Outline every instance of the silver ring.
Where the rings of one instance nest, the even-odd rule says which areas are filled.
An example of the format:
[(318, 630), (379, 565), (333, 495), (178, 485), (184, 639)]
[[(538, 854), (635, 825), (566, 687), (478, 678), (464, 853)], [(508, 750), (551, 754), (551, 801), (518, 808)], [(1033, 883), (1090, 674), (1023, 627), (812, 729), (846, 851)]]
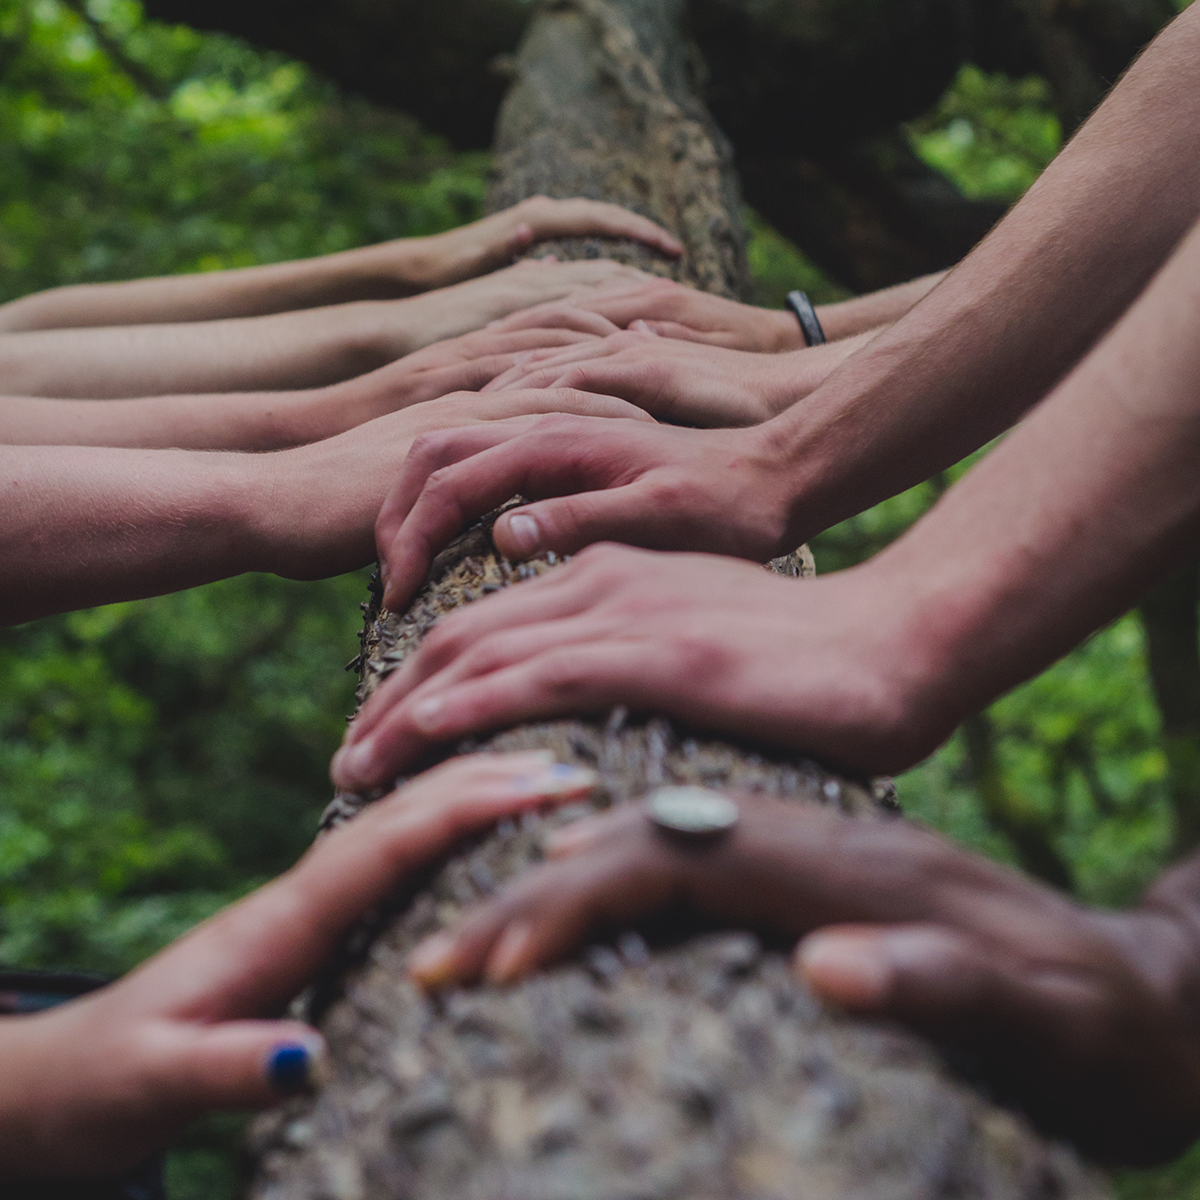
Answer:
[(658, 788), (643, 800), (643, 810), (651, 823), (666, 834), (690, 840), (712, 840), (728, 833), (738, 823), (739, 813), (737, 805), (721, 793), (699, 786), (673, 786)]

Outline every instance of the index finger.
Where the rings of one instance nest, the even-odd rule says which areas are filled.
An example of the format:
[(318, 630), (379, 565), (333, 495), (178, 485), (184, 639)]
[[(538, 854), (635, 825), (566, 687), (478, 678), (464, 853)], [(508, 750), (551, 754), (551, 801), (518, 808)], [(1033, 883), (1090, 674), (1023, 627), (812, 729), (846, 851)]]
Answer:
[(452, 760), (413, 780), (342, 827), (323, 837), (289, 872), (202, 925), (119, 984), (124, 1007), (210, 1020), (270, 1013), (281, 1008), (334, 949), (346, 928), (371, 906), (383, 899), (407, 872), (442, 855), (464, 837), (516, 812), (586, 794), (596, 783), (593, 771), (558, 766), (547, 751), (530, 751), (513, 754), (480, 754)]
[(612, 203), (581, 198), (573, 198), (558, 201), (528, 221), (535, 240), (545, 240), (562, 236), (581, 236), (596, 235), (640, 241), (671, 257), (679, 257), (685, 248), (674, 236), (650, 219)]

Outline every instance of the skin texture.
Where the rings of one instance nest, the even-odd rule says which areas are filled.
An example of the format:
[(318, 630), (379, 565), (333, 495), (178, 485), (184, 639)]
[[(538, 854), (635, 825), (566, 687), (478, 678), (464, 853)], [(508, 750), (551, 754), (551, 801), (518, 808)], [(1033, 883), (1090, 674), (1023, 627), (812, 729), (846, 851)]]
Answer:
[(729, 837), (690, 847), (655, 830), (637, 806), (575, 823), (553, 835), (549, 862), (416, 949), (409, 969), (428, 988), (485, 978), (502, 984), (569, 953), (586, 938), (618, 932), (656, 915), (680, 909), (796, 942), (796, 971), (817, 994), (849, 1011), (896, 1019), (971, 1055), (990, 1082), (1052, 1132), (1070, 1137), (1102, 1162), (1144, 1164), (1175, 1156), (1200, 1134), (1200, 1029), (1193, 1016), (1200, 975), (1196, 858), (1162, 878), (1135, 909), (1121, 913), (1095, 911), (901, 820), (851, 820), (826, 811), (740, 795), (738, 824)]
[[(763, 353), (777, 353), (804, 348), (805, 344), (795, 316), (789, 311), (763, 309), (699, 291), (665, 279), (654, 279), (633, 290), (599, 289), (586, 300), (586, 306), (624, 329), (639, 321), (649, 333), (721, 347)], [(837, 340), (889, 325), (905, 314), (945, 276), (943, 272), (854, 299), (816, 308), (827, 339)], [(545, 317), (544, 305), (512, 320), (539, 321)]]
[(499, 326), (440, 342), (350, 381), (301, 391), (181, 395), (109, 401), (0, 397), (0, 445), (85, 445), (118, 447), (261, 451), (282, 449), (336, 436), (367, 421), (456, 392), (476, 390), (538, 348), (563, 348), (598, 339), (596, 333), (579, 330), (616, 329), (596, 315), (580, 311), (577, 331), (562, 324), (556, 328), (504, 332)]
[[(422, 443), (399, 478), (380, 542), (391, 572), (390, 606), (402, 604), (422, 575), (429, 548), (451, 535), (447, 513), (471, 516), (516, 493), (545, 500), (505, 516), (496, 527), (497, 544), (509, 555), (572, 551), (609, 538), (643, 546), (705, 550), (764, 559), (954, 463), (1015, 422), (1090, 350), (1140, 293), (1196, 219), (1200, 204), (1200, 156), (1194, 152), (1200, 120), (1200, 9), (1188, 8), (1161, 34), (1018, 205), (968, 257), (906, 315), (828, 377), (805, 401), (757, 427), (720, 434), (663, 426), (651, 430), (550, 421), (502, 445), (499, 437), (452, 434)], [(621, 326), (626, 312), (593, 297), (593, 306)]]
[(41, 329), (185, 322), (261, 315), (368, 299), (392, 299), (454, 284), (503, 267), (538, 242), (568, 236), (603, 236), (641, 241), (671, 258), (683, 252), (677, 240), (650, 220), (611, 204), (583, 199), (557, 200), (536, 196), (467, 226), (429, 237), (403, 239), (306, 260), (241, 269), (113, 283), (65, 286), (0, 305), (0, 333)]
[(648, 278), (639, 271), (604, 260), (565, 263), (528, 259), (492, 274), (407, 299), (354, 302), (267, 315), (157, 324), (16, 332), (0, 336), (0, 377), (6, 394), (63, 398), (131, 398), (179, 392), (224, 392), (310, 388), (323, 386), (363, 374), (431, 344), (476, 330), (513, 312), (549, 301), (586, 298), (588, 290), (603, 284), (630, 291)]
[[(1133, 308), (1076, 371), (902, 538), (861, 567), (800, 583), (774, 578), (751, 566), (705, 556), (657, 556), (615, 547), (594, 547), (557, 571), (447, 617), (364, 707), (332, 769), (336, 782), (354, 790), (389, 779), (433, 743), (535, 717), (605, 710), (620, 702), (764, 740), (862, 772), (900, 772), (930, 753), (964, 718), (1046, 666), (1124, 610), (1195, 548), (1200, 534), (1200, 290), (1200, 226), (1196, 227)], [(770, 524), (772, 498), (748, 487), (728, 431), (690, 433), (744, 490), (711, 497), (690, 486), (694, 478), (642, 472), (638, 461), (621, 463), (626, 484), (597, 497), (654, 514), (659, 542), (679, 545), (711, 536), (706, 522), (735, 515), (755, 558), (788, 544)], [(388, 594), (404, 593), (397, 581), (424, 575), (429, 553), (471, 513), (443, 470), (416, 499), (393, 492), (377, 523), (377, 543), (390, 564)], [(558, 415), (536, 422), (534, 434), (559, 440), (564, 491), (605, 470), (632, 440), (630, 422), (612, 421), (580, 448), (583, 421)], [(462, 445), (499, 445), (465, 462), (487, 475), (489, 459), (524, 443), (498, 428), (458, 433)], [(579, 505), (561, 543), (573, 549), (603, 524), (604, 510)], [(529, 466), (484, 500), (483, 509), (529, 487)], [(440, 434), (414, 446), (414, 459), (457, 436)], [(418, 545), (406, 531), (415, 522), (433, 535)], [(510, 515), (504, 540), (510, 541), (522, 518)]]
[(650, 420), (623, 401), (564, 391), (533, 391), (492, 396), (464, 393), (403, 409), (331, 438), (271, 454), (257, 454), (61, 446), (0, 446), (0, 559), (6, 563), (8, 583), (0, 597), (0, 625), (20, 623), (50, 613), (173, 591), (248, 571), (271, 571), (291, 578), (314, 579), (355, 569), (374, 560), (373, 527), (379, 508), (415, 438), (433, 429), (568, 410)]
[(344, 827), (319, 840), (292, 870), (200, 926), (116, 984), (43, 1014), (0, 1018), (0, 1179), (100, 1176), (132, 1166), (163, 1146), (191, 1119), (213, 1108), (259, 1108), (280, 1101), (266, 1071), (271, 1054), (281, 1044), (304, 1045), (318, 1064), (324, 1044), (314, 1029), (278, 1015), (339, 944), (349, 926), (414, 871), (502, 817), (585, 794), (594, 783), (591, 772), (554, 766), (549, 753), (535, 752), (458, 758), (419, 777)]
[(706, 427), (734, 427), (761, 423), (814, 391), (843, 361), (874, 338), (873, 330), (821, 346), (770, 355), (657, 336), (645, 321), (638, 320), (625, 332), (615, 333), (597, 343), (591, 340), (566, 347), (548, 347), (531, 352), (484, 387), (484, 392), (543, 387), (565, 387), (623, 398), (642, 407), (661, 422)]

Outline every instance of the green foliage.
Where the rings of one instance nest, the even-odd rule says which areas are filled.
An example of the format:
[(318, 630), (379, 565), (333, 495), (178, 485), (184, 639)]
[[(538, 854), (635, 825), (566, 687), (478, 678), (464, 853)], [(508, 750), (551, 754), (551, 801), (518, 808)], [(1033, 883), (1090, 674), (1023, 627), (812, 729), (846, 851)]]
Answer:
[(341, 97), (297, 63), (255, 52), (235, 40), (145, 22), (133, 0), (89, 0), (85, 20), (59, 0), (0, 0), (0, 297), (6, 298), (61, 283), (234, 266), (320, 254), (369, 242), (449, 228), (477, 216), (485, 184), (484, 156), (456, 156), (406, 118)]
[(787, 294), (794, 289), (804, 290), (816, 304), (825, 304), (848, 298), (850, 293), (832, 281), (792, 243), (781, 235), (753, 211), (747, 211), (747, 222), (749, 235), (747, 253), (753, 287), (751, 302), (763, 307), (784, 308)]
[(1048, 84), (1038, 76), (1015, 80), (1001, 74), (986, 74), (971, 64), (962, 67), (956, 79), (932, 113), (908, 126), (914, 150), (932, 167), (945, 173), (970, 197), (1013, 201), (1019, 198), (1058, 151), (1062, 138), (1061, 126), (1053, 108)]

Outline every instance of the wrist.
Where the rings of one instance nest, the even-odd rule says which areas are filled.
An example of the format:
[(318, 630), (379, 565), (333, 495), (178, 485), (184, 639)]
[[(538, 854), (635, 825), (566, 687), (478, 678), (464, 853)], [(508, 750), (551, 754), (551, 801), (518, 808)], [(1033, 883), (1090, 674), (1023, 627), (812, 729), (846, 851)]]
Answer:
[(5, 1065), (0, 1077), (0, 1193), (4, 1180), (37, 1178), (52, 1173), (57, 1156), (53, 1153), (56, 1116), (49, 1089), (54, 1086), (54, 1064), (51, 1059), (55, 1046), (55, 1021), (51, 1013), (0, 1018), (0, 1061)]
[(770, 310), (761, 310), (764, 318), (763, 346), (764, 352), (779, 353), (805, 348), (807, 344), (796, 316), (789, 310)]

